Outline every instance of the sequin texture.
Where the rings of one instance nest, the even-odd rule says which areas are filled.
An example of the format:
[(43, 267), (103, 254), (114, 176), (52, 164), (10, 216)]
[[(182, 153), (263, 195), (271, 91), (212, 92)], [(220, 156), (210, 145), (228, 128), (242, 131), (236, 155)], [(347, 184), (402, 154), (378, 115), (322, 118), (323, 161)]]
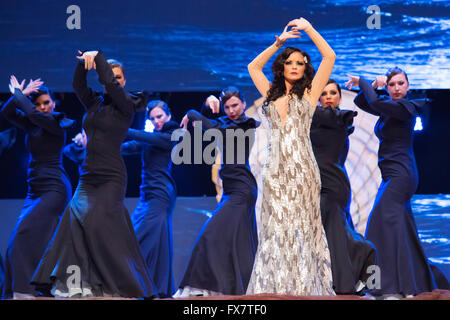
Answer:
[(271, 126), (269, 157), (263, 169), (263, 192), (261, 222), (258, 226), (260, 238), (247, 294), (269, 293), (299, 295), (333, 295), (330, 255), (320, 213), (320, 192), (321, 184), (319, 170), (312, 149), (310, 138), (310, 126), (315, 107), (304, 99), (290, 99), (285, 124), (283, 125), (274, 104), (269, 103), (266, 114)]

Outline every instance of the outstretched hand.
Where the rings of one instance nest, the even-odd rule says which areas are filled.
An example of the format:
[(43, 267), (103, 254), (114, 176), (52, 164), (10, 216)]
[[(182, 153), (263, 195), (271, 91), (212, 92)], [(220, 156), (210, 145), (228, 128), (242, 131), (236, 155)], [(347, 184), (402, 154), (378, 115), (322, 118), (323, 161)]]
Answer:
[(183, 118), (180, 124), (180, 127), (183, 127), (185, 131), (186, 129), (187, 131), (187, 126), (189, 122), (189, 117), (188, 119), (187, 113)]
[(77, 134), (72, 140), (76, 144), (81, 147), (86, 148), (87, 142), (87, 137), (85, 132), (83, 128), (82, 132)]
[(213, 95), (211, 95), (206, 99), (205, 106), (209, 107), (212, 111), (212, 113), (219, 113), (220, 111), (220, 101)]
[(75, 57), (80, 60), (84, 60), (85, 68), (87, 70), (91, 70), (92, 68), (96, 69), (96, 65), (94, 60), (96, 56), (98, 53), (98, 51), (87, 51), (83, 53), (79, 50), (78, 49), (78, 54), (80, 55)]
[(354, 76), (347, 74), (348, 77), (350, 77), (350, 81), (349, 79), (345, 84), (345, 85), (350, 91), (353, 87), (358, 86), (359, 86), (359, 81), (360, 77), (358, 76)]

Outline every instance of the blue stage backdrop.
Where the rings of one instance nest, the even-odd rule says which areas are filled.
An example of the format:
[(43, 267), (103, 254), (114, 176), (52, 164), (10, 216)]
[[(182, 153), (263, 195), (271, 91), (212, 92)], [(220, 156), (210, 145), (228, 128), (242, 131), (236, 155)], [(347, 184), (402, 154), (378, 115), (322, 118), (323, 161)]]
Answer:
[[(2, 91), (7, 91), (8, 76), (15, 73), (20, 79), (40, 77), (56, 92), (72, 91), (71, 80), (77, 49), (102, 49), (107, 57), (113, 57), (123, 61), (126, 67), (127, 88), (131, 90), (145, 89), (153, 91), (198, 91), (215, 90), (234, 83), (245, 91), (254, 90), (246, 66), (257, 54), (274, 41), (274, 35), (279, 34), (288, 21), (301, 16), (307, 18), (329, 42), (337, 54), (337, 59), (332, 77), (343, 83), (347, 73), (360, 74), (370, 78), (395, 65), (403, 68), (408, 72), (412, 89), (450, 88), (450, 1), (397, 0), (393, 1), (358, 1), (240, 0), (177, 0), (83, 1), (49, 0), (31, 1), (2, 1), (0, 16), (0, 51)], [(310, 53), (313, 58), (312, 64), (317, 68), (320, 62), (320, 54), (305, 34), (301, 39), (290, 41), (288, 45), (297, 46)], [(370, 17), (375, 11), (366, 12), (372, 4), (380, 9), (379, 16)]]

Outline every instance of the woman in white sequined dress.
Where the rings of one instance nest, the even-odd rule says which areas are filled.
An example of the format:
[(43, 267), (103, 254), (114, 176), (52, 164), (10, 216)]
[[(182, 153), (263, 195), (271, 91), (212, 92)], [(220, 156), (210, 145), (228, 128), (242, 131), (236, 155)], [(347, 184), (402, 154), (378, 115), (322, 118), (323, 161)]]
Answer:
[[(266, 100), (263, 107), (271, 126), (270, 153), (263, 174), (263, 193), (261, 223), (258, 227), (260, 238), (247, 294), (270, 293), (296, 295), (333, 295), (330, 256), (320, 212), (320, 191), (321, 185), (319, 171), (312, 149), (310, 138), (310, 126), (317, 102), (330, 76), (335, 60), (335, 53), (327, 43), (306, 19), (301, 18), (290, 21), (280, 36), (276, 36), (276, 41), (249, 64), (248, 69), (251, 77), (256, 87)], [(269, 82), (262, 71), (264, 66), (277, 50), (283, 46), (286, 40), (300, 37), (300, 30), (305, 31), (322, 54), (322, 61), (316, 74), (311, 64), (310, 55), (296, 48), (287, 47), (276, 58), (272, 66), (274, 76), (273, 83)]]

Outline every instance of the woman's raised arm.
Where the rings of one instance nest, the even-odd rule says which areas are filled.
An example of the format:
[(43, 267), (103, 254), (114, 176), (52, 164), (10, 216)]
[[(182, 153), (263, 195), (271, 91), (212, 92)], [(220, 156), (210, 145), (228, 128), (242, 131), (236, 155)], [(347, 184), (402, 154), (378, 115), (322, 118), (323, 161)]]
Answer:
[(265, 65), (276, 52), (280, 48), (282, 47), (287, 39), (294, 38), (300, 38), (300, 33), (296, 30), (292, 30), (288, 31), (290, 24), (288, 24), (284, 29), (282, 34), (280, 36), (276, 36), (276, 40), (271, 46), (266, 49), (255, 58), (248, 66), (248, 70), (253, 82), (258, 90), (264, 98), (267, 97), (267, 93), (270, 88), (270, 82), (263, 73), (263, 69)]
[(312, 26), (305, 18), (299, 18), (291, 21), (288, 25), (294, 25), (293, 30), (302, 30), (306, 32), (310, 38), (314, 43), (318, 49), (322, 56), (322, 60), (320, 65), (316, 73), (312, 82), (311, 89), (310, 93), (305, 93), (305, 97), (314, 107), (319, 99), (321, 94), (329, 79), (333, 68), (336, 57), (335, 53), (325, 40)]

